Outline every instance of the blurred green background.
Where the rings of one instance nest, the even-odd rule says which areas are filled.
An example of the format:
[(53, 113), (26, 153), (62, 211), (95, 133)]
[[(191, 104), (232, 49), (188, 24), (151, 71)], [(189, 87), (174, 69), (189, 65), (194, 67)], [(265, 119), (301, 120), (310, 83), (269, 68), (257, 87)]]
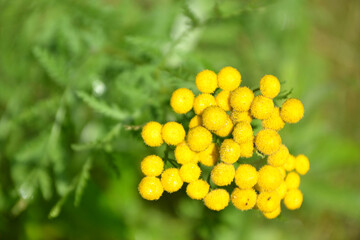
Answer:
[[(356, 0), (254, 0), (230, 1), (198, 0), (194, 1), (146, 0), (0, 0), (0, 239), (287, 239), (360, 239), (360, 107), (360, 2)], [(300, 187), (304, 194), (304, 203), (300, 210), (290, 211), (284, 209), (279, 219), (266, 220), (259, 211), (241, 212), (230, 206), (219, 214), (206, 209), (201, 201), (190, 200), (183, 191), (172, 194), (164, 194), (159, 201), (149, 202), (140, 198), (136, 187), (142, 176), (139, 165), (142, 158), (151, 153), (162, 154), (161, 149), (149, 149), (141, 140), (139, 126), (150, 120), (163, 122), (182, 119), (170, 110), (169, 101), (172, 91), (179, 87), (187, 87), (195, 91), (194, 79), (197, 73), (206, 68), (216, 71), (227, 65), (235, 66), (242, 73), (243, 85), (255, 87), (264, 74), (274, 74), (285, 83), (283, 89), (293, 89), (292, 96), (302, 99), (306, 111), (304, 119), (296, 125), (287, 126), (281, 132), (283, 140), (293, 154), (305, 153), (310, 158), (311, 170), (303, 179)]]

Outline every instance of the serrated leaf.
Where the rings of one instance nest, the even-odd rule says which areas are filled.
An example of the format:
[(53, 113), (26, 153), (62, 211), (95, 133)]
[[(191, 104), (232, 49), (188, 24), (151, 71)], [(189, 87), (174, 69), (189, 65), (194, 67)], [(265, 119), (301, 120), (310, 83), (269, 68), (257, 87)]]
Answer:
[(52, 196), (52, 190), (51, 179), (48, 173), (43, 169), (39, 169), (37, 173), (37, 178), (40, 189), (43, 196), (45, 200), (49, 200)]
[(77, 93), (78, 97), (82, 99), (86, 104), (96, 111), (106, 116), (120, 121), (125, 119), (129, 117), (129, 113), (120, 110), (109, 106), (106, 103), (99, 100), (94, 97), (89, 95), (86, 93), (82, 91), (78, 91)]
[(101, 138), (96, 140), (96, 141), (79, 144), (73, 144), (71, 145), (72, 149), (76, 151), (80, 151), (89, 150), (89, 149), (102, 147), (104, 144), (108, 143), (114, 139), (119, 134), (122, 127), (122, 124), (120, 123), (118, 124), (116, 124), (105, 136)]
[(75, 192), (75, 198), (74, 205), (77, 206), (78, 206), (81, 200), (83, 193), (83, 192), (90, 177), (90, 172), (92, 165), (92, 160), (90, 159), (88, 159), (83, 166), (82, 170), (79, 177), (79, 180), (76, 187)]
[(66, 67), (64, 61), (61, 61), (59, 57), (58, 58), (54, 58), (47, 50), (37, 47), (33, 49), (33, 52), (36, 58), (40, 64), (44, 69), (53, 81), (55, 81), (58, 85), (62, 86), (66, 86), (68, 82), (68, 79)]

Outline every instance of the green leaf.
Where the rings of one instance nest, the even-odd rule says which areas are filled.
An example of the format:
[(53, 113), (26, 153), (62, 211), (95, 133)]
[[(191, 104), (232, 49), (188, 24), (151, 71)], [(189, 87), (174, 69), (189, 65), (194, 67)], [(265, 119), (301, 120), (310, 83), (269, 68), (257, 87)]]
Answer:
[(109, 106), (105, 103), (100, 101), (94, 97), (89, 95), (86, 93), (82, 91), (78, 91), (77, 93), (78, 97), (82, 99), (86, 104), (96, 111), (106, 116), (120, 121), (125, 119), (130, 116), (130, 114), (126, 112), (120, 110)]
[(75, 198), (74, 205), (77, 206), (78, 206), (81, 200), (83, 193), (83, 192), (90, 177), (90, 171), (92, 167), (92, 160), (90, 159), (88, 159), (83, 166), (81, 173), (80, 172), (79, 180), (76, 187), (75, 192)]
[(49, 200), (52, 196), (52, 190), (51, 179), (48, 173), (43, 169), (39, 169), (37, 172), (37, 178), (40, 189), (45, 200)]
[(118, 124), (117, 124), (103, 137), (95, 141), (91, 142), (84, 143), (80, 144), (72, 144), (71, 146), (73, 150), (78, 151), (82, 151), (91, 149), (96, 148), (100, 148), (104, 147), (104, 145), (110, 142), (116, 137), (119, 135), (120, 131), (122, 128), (122, 124), (120, 123)]
[(37, 60), (54, 82), (61, 86), (66, 86), (68, 82), (68, 77), (66, 67), (64, 61), (59, 58), (54, 58), (47, 50), (37, 47), (33, 49), (33, 52)]

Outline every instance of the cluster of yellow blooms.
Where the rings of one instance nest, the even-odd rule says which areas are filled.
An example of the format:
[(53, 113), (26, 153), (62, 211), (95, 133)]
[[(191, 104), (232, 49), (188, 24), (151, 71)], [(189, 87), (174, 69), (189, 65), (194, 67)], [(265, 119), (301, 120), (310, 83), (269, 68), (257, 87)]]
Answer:
[[(138, 188), (142, 198), (149, 200), (156, 200), (160, 198), (164, 190), (170, 193), (177, 191), (182, 187), (184, 182), (188, 184), (185, 191), (190, 198), (203, 201), (206, 207), (212, 210), (219, 211), (227, 207), (230, 201), (237, 208), (244, 211), (256, 208), (262, 212), (266, 218), (273, 219), (281, 213), (281, 199), (288, 209), (292, 210), (297, 209), (302, 205), (303, 195), (299, 189), (300, 181), (300, 175), (306, 174), (309, 169), (309, 161), (307, 157), (301, 154), (296, 157), (290, 154), (288, 148), (283, 144), (278, 131), (282, 129), (286, 123), (296, 123), (304, 116), (304, 107), (298, 99), (292, 98), (286, 99), (280, 107), (276, 107), (273, 100), (280, 93), (280, 82), (275, 76), (265, 75), (260, 81), (260, 94), (256, 96), (252, 90), (247, 87), (240, 87), (241, 79), (240, 73), (234, 67), (225, 67), (218, 74), (209, 70), (202, 71), (196, 77), (196, 85), (201, 94), (195, 97), (191, 90), (184, 88), (177, 89), (171, 96), (170, 105), (177, 114), (185, 114), (193, 109), (195, 116), (190, 120), (187, 134), (182, 124), (175, 122), (168, 122), (163, 125), (157, 122), (149, 122), (142, 128), (142, 137), (147, 146), (158, 147), (164, 143), (175, 146), (174, 154), (178, 167), (172, 167), (164, 170), (164, 161), (159, 156), (153, 155), (145, 157), (141, 163), (141, 170), (145, 176), (141, 181)], [(244, 163), (245, 158), (252, 158), (254, 151), (268, 161), (258, 169), (253, 165)], [(262, 127), (255, 136), (251, 123), (254, 118), (262, 121)], [(203, 166), (213, 167), (208, 180), (203, 180), (202, 171)], [(233, 187), (230, 195), (227, 186)]]

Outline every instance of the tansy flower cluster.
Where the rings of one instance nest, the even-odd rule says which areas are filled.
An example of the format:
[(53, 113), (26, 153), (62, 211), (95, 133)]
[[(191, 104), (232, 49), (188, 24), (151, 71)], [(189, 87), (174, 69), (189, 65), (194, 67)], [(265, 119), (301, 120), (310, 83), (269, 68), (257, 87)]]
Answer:
[[(153, 147), (159, 147), (164, 143), (170, 146), (167, 151), (173, 148), (175, 160), (169, 159), (167, 152), (163, 159), (155, 155), (151, 155), (144, 158), (141, 163), (141, 170), (145, 176), (139, 184), (138, 189), (143, 198), (149, 200), (156, 200), (160, 198), (164, 191), (171, 193), (178, 191), (186, 184), (186, 193), (190, 198), (203, 201), (205, 206), (212, 210), (219, 211), (228, 206), (230, 201), (238, 209), (244, 211), (252, 209), (259, 209), (267, 219), (276, 218), (281, 212), (281, 200), (287, 209), (294, 210), (301, 207), (303, 200), (303, 193), (299, 190), (300, 176), (306, 174), (309, 169), (309, 159), (302, 154), (296, 156), (292, 155), (282, 141), (279, 132), (286, 123), (294, 124), (301, 120), (304, 114), (303, 104), (298, 99), (279, 96), (281, 85), (276, 76), (266, 75), (260, 79), (260, 88), (253, 90), (241, 85), (241, 74), (234, 67), (225, 67), (217, 74), (210, 70), (205, 70), (197, 74), (195, 81), (197, 88), (201, 93), (196, 96), (190, 89), (181, 88), (174, 91), (170, 100), (170, 104), (173, 110), (179, 114), (193, 115), (186, 128), (187, 132), (182, 124), (175, 122), (168, 122), (164, 124), (156, 122), (148, 122), (142, 129), (142, 137), (146, 145)], [(164, 161), (172, 163), (172, 167), (164, 169)], [(256, 125), (255, 119), (261, 120), (261, 125)], [(282, 104), (276, 106), (274, 99)]]

